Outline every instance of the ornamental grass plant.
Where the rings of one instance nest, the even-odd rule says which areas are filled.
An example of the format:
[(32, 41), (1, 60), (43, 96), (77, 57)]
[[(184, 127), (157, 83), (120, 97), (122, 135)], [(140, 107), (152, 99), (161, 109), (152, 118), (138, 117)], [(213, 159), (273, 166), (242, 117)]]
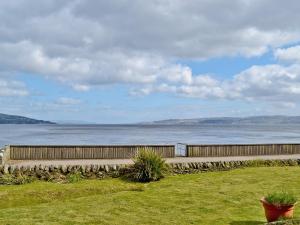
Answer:
[(146, 182), (155, 181), (159, 180), (164, 177), (168, 170), (167, 164), (165, 162), (160, 155), (153, 151), (146, 148), (143, 148), (138, 151), (138, 153), (134, 159), (133, 158), (134, 163), (132, 172), (129, 176), (134, 180), (140, 182)]

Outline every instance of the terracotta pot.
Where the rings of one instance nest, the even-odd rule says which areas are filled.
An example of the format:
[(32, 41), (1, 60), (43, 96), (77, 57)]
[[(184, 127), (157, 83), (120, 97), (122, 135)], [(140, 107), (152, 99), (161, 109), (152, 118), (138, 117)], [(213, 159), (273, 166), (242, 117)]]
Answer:
[(265, 210), (265, 215), (268, 222), (272, 222), (278, 220), (280, 217), (285, 218), (292, 218), (293, 216), (294, 207), (296, 203), (291, 205), (274, 205), (269, 203), (264, 199), (266, 198), (263, 198), (259, 201), (261, 201)]

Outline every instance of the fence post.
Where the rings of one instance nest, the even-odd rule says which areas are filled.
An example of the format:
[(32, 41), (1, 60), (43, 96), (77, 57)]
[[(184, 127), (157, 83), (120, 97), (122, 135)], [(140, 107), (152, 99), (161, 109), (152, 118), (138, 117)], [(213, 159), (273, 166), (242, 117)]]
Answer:
[(7, 161), (11, 160), (10, 159), (10, 146), (8, 145), (9, 146), (6, 145), (3, 149), (2, 164), (3, 165), (5, 165)]

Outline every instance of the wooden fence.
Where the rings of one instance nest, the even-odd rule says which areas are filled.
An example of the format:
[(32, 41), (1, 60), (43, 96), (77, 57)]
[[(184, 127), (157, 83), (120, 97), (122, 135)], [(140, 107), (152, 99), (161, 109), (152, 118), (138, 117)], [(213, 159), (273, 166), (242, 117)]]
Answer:
[(139, 150), (139, 149), (144, 148), (155, 151), (163, 157), (166, 158), (170, 158), (175, 157), (175, 145), (104, 145), (92, 146), (86, 145), (78, 146), (64, 145), (66, 146), (46, 145), (11, 145), (6, 147), (7, 160), (52, 160), (75, 159), (126, 159), (134, 157)]
[[(14, 160), (56, 160), (79, 159), (126, 159), (134, 157), (141, 147), (153, 150), (165, 158), (171, 158), (175, 157), (175, 145), (93, 145), (83, 145), (79, 146), (67, 145), (11, 145), (6, 147), (3, 156), (3, 161)], [(186, 157), (219, 157), (242, 156), (277, 155), (296, 154), (300, 154), (300, 144), (229, 144), (225, 145), (186, 145)]]
[(232, 144), (225, 145), (187, 145), (187, 157), (216, 157), (239, 156), (244, 156), (275, 155), (298, 154), (300, 154), (300, 144), (238, 144), (240, 145)]

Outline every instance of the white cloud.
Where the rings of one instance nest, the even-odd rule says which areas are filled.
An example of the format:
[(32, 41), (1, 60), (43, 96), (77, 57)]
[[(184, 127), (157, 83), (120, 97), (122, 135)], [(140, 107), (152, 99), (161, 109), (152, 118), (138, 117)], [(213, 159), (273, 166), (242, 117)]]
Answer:
[(195, 0), (189, 1), (174, 0), (152, 1), (106, 1), (86, 0), (70, 1), (66, 0), (44, 1), (30, 0), (32, 1), (1, 1), (0, 6), (0, 66), (1, 71), (10, 71), (34, 73), (54, 79), (71, 86), (76, 90), (85, 91), (96, 86), (115, 83), (146, 84), (154, 83), (158, 80), (167, 81), (172, 83), (181, 82), (189, 86), (192, 82), (192, 73), (190, 68), (173, 63), (182, 59), (196, 60), (201, 59), (208, 59), (214, 57), (239, 55), (247, 57), (258, 56), (266, 52), (270, 48), (280, 46), (300, 39), (300, 29), (297, 22), (300, 18), (298, 11), (299, 1), (291, 0), (288, 4), (278, 1), (274, 2), (269, 0), (257, 1), (236, 0), (224, 2), (220, 0), (199, 2)]
[(275, 108), (288, 109), (295, 109), (297, 105), (293, 102), (277, 102), (273, 103), (273, 105)]
[(283, 66), (281, 65), (265, 65), (263, 66), (254, 66), (242, 72), (235, 77), (232, 83), (232, 91), (238, 93), (240, 97), (248, 99), (259, 99), (279, 101), (290, 100), (294, 101), (298, 99), (300, 92), (296, 94), (295, 90), (300, 86), (300, 65)]
[(87, 85), (78, 84), (74, 84), (73, 87), (76, 91), (89, 91), (90, 89), (91, 88)]
[(25, 96), (29, 94), (29, 93), (25, 86), (22, 82), (9, 80), (3, 79), (0, 78), (0, 97), (20, 96)]
[[(281, 102), (287, 100), (292, 103), (298, 101), (300, 93), (300, 46), (285, 48), (280, 47), (300, 40), (299, 13), (300, 1), (290, 0), (288, 4), (280, 1), (264, 0), (236, 0), (228, 1), (216, 0), (192, 1), (173, 0), (149, 1), (115, 0), (107, 1), (85, 0), (71, 1), (63, 0), (23, 1), (0, 1), (0, 72), (8, 74), (17, 72), (35, 74), (59, 81), (79, 91), (87, 91), (95, 87), (110, 84), (130, 84), (131, 94), (142, 95), (158, 92), (165, 92), (187, 97), (215, 99), (234, 99), (276, 101)], [(257, 57), (270, 50), (274, 49), (274, 57), (280, 61), (277, 65), (254, 66), (241, 72), (230, 79), (222, 80), (208, 74), (192, 74), (192, 69), (177, 62), (184, 60), (207, 60), (215, 57), (230, 56)], [(3, 78), (0, 82), (0, 96), (23, 96), (29, 93), (25, 87)], [(57, 101), (63, 104), (72, 103), (72, 99), (63, 98)], [(281, 61), (288, 61), (290, 65), (281, 65)]]
[(295, 63), (300, 63), (300, 45), (296, 45), (288, 48), (280, 48), (275, 50), (274, 55), (276, 58), (282, 61)]
[(192, 72), (190, 68), (186, 66), (178, 65), (180, 64), (174, 64), (176, 65), (171, 65), (167, 66), (159, 71), (160, 77), (162, 79), (172, 83), (178, 83), (178, 82), (186, 84), (190, 84), (192, 81)]
[(133, 88), (130, 90), (130, 94), (134, 96), (141, 96), (148, 95), (155, 92), (161, 92), (176, 93), (177, 91), (177, 86), (168, 84), (166, 83), (160, 83), (162, 84), (153, 85), (149, 85), (142, 87)]
[(81, 103), (81, 101), (82, 100), (73, 98), (65, 97), (60, 97), (56, 102), (57, 104), (64, 105), (77, 105)]
[(219, 80), (209, 75), (203, 75), (193, 76), (191, 81), (187, 84), (180, 82), (170, 84), (166, 83), (148, 86), (133, 90), (132, 93), (136, 95), (142, 95), (149, 94), (153, 92), (161, 92), (174, 93), (181, 96), (206, 99), (237, 99), (249, 101), (269, 101), (281, 103), (287, 102), (290, 107), (295, 102), (299, 102), (300, 92), (300, 65), (296, 65), (296, 64), (288, 66), (279, 65), (275, 65), (253, 66), (241, 72), (233, 77), (233, 79)]

